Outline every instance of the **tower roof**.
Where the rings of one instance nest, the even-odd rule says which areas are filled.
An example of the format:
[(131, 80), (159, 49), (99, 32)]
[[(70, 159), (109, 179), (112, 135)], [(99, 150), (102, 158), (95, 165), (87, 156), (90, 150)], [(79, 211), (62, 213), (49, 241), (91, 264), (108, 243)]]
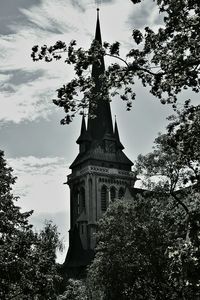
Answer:
[[(133, 164), (123, 152), (124, 148), (120, 141), (117, 124), (115, 121), (115, 129), (113, 133), (113, 125), (109, 97), (103, 92), (102, 94), (102, 80), (105, 70), (104, 58), (103, 54), (99, 56), (98, 60), (93, 63), (92, 70), (92, 76), (94, 83), (93, 98), (91, 95), (89, 106), (89, 112), (87, 128), (86, 128), (85, 119), (83, 115), (80, 135), (77, 141), (80, 146), (85, 143), (85, 147), (80, 147), (79, 153), (73, 162), (70, 167), (72, 169), (84, 164), (93, 163), (98, 165), (102, 164), (120, 166), (126, 170), (130, 170)], [(101, 50), (102, 42), (99, 16), (99, 12), (97, 9), (97, 18), (94, 43), (94, 52), (96, 46)]]
[[(101, 81), (101, 75), (104, 75), (105, 67), (103, 55), (99, 58), (98, 62), (94, 62), (92, 68), (92, 76), (95, 83), (94, 94), (93, 98), (90, 103), (89, 107), (88, 130), (93, 140), (101, 140), (106, 132), (113, 134), (113, 128), (110, 104), (108, 97), (99, 96), (101, 93), (102, 84)], [(94, 43), (99, 47), (103, 46), (102, 45), (101, 33), (99, 17), (99, 12), (97, 9), (97, 19), (95, 36)], [(90, 116), (96, 116), (93, 118)]]

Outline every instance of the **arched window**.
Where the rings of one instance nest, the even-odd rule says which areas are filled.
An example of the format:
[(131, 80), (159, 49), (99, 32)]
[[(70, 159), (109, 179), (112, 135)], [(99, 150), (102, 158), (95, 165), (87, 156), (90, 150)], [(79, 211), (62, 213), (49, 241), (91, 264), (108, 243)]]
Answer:
[(104, 184), (104, 186), (102, 186), (101, 191), (101, 209), (104, 213), (106, 211), (107, 207), (107, 188)]
[(84, 187), (81, 187), (80, 194), (80, 200), (81, 204), (80, 202), (81, 207), (81, 211), (83, 209), (85, 209), (85, 191)]
[(122, 187), (120, 187), (118, 194), (119, 199), (121, 199), (124, 195), (125, 191), (124, 193), (124, 188)]
[(113, 185), (110, 189), (110, 200), (113, 201), (114, 201), (114, 200), (116, 197), (116, 189)]

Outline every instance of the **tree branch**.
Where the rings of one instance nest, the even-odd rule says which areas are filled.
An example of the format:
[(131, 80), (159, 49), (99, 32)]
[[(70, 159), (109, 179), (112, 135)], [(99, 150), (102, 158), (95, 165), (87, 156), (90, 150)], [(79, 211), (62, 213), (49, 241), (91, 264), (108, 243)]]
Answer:
[(177, 198), (177, 196), (174, 192), (170, 192), (170, 194), (177, 202), (177, 203), (181, 205), (185, 211), (188, 216), (189, 214), (189, 210), (187, 206), (185, 205), (183, 201), (182, 202), (178, 196)]

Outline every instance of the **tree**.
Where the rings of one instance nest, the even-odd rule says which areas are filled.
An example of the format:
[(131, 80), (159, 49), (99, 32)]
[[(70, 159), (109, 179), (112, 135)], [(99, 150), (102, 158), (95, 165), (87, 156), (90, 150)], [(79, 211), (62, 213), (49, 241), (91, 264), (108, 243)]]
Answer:
[[(190, 104), (186, 102), (183, 110), (179, 111), (174, 115), (169, 117), (170, 122), (167, 127), (167, 133), (162, 135), (161, 134), (156, 138), (155, 143), (154, 150), (150, 153), (146, 155), (139, 155), (138, 159), (135, 166), (138, 173), (143, 176), (143, 183), (146, 188), (151, 189), (160, 189), (167, 194), (172, 196), (178, 204), (182, 206), (188, 216), (190, 210), (186, 203), (179, 198), (181, 198), (178, 194), (183, 196), (193, 189), (199, 192), (200, 176), (200, 153), (199, 149), (200, 143), (200, 112), (199, 107), (187, 106)], [(179, 189), (179, 193), (175, 192)]]
[[(163, 17), (163, 25), (156, 32), (148, 27), (141, 31), (135, 28), (132, 33), (133, 39), (133, 47), (127, 54), (125, 58), (120, 56), (120, 45), (118, 41), (113, 44), (105, 43), (101, 46), (98, 41), (94, 41), (88, 50), (76, 47), (76, 41), (73, 41), (67, 46), (65, 42), (59, 41), (54, 45), (49, 47), (45, 45), (40, 48), (37, 46), (32, 47), (32, 57), (35, 62), (43, 59), (47, 62), (61, 59), (62, 54), (66, 54), (65, 59), (65, 63), (74, 66), (75, 76), (72, 80), (62, 87), (58, 89), (57, 99), (52, 100), (57, 105), (63, 108), (66, 114), (61, 123), (64, 124), (71, 122), (77, 112), (84, 113), (92, 98), (105, 97), (109, 92), (110, 96), (114, 96), (120, 92), (121, 99), (126, 102), (129, 111), (135, 98), (134, 85), (135, 79), (139, 78), (144, 86), (149, 86), (152, 94), (160, 99), (161, 103), (171, 103), (176, 108), (177, 95), (186, 89), (190, 89), (195, 92), (199, 92), (200, 82), (199, 72), (200, 60), (199, 48), (200, 40), (200, 5), (198, 0), (179, 0), (175, 2), (172, 0), (158, 0), (156, 1), (159, 12)], [(101, 56), (109, 56), (116, 60), (110, 65), (101, 77), (102, 84), (101, 95), (95, 93), (93, 79), (87, 75), (87, 69), (94, 63), (101, 64)], [(143, 0), (132, 0), (133, 4), (141, 2)]]
[[(192, 299), (199, 284), (200, 279), (199, 275), (200, 265), (200, 226), (199, 222), (200, 218), (200, 188), (199, 184), (200, 160), (200, 156), (199, 145), (200, 141), (199, 134), (200, 125), (199, 118), (199, 108), (192, 106), (188, 107), (186, 103), (184, 109), (180, 111), (177, 111), (177, 115), (169, 117), (171, 121), (167, 127), (167, 134), (159, 136), (155, 141), (155, 146), (153, 151), (145, 156), (139, 155), (136, 168), (139, 174), (143, 176), (143, 181), (146, 187), (170, 197), (174, 203), (174, 207), (178, 207), (182, 213), (182, 221), (186, 229), (185, 235), (174, 240), (174, 244), (171, 248), (170, 256), (172, 260), (170, 263), (169, 274), (175, 277), (178, 285), (180, 281), (187, 283), (189, 291), (187, 297)], [(180, 277), (176, 275), (180, 273), (180, 269), (182, 273)], [(180, 217), (177, 221), (180, 222)]]
[(59, 235), (57, 231), (57, 227), (51, 224), (51, 222), (47, 222), (43, 230), (42, 229), (39, 233), (35, 233), (35, 240), (32, 241), (31, 247), (26, 258), (26, 268), (23, 275), (21, 279), (23, 283), (22, 287), (22, 291), (25, 292), (25, 295), (29, 294), (29, 299), (57, 299), (59, 289), (59, 285), (62, 279), (59, 273), (59, 269), (56, 263), (56, 250), (62, 249), (62, 245), (59, 239)]
[[(99, 290), (103, 295), (102, 299), (149, 299), (194, 299), (198, 291), (199, 279), (193, 277), (193, 281), (187, 272), (192, 270), (197, 276), (199, 269), (196, 265), (196, 257), (190, 256), (194, 252), (192, 246), (186, 243), (181, 248), (181, 243), (187, 230), (184, 221), (184, 217), (180, 209), (174, 206), (172, 199), (157, 195), (140, 196), (133, 201), (125, 200), (118, 200), (111, 204), (103, 218), (99, 223), (99, 229), (97, 235), (98, 240), (95, 259), (90, 267), (88, 276), (91, 284), (93, 283), (93, 290)], [(177, 250), (178, 240), (181, 251)]]
[(200, 127), (200, 106), (195, 106), (191, 105), (187, 100), (182, 110), (176, 110), (176, 115), (169, 117), (170, 122), (167, 128), (167, 133), (169, 146), (177, 153), (179, 154), (179, 157), (182, 161), (182, 165), (185, 165), (190, 172), (189, 173), (185, 172), (184, 184), (195, 184), (199, 185), (200, 173)]
[(86, 285), (82, 280), (69, 279), (67, 285), (66, 289), (64, 293), (58, 297), (58, 300), (89, 300), (88, 295), (88, 293)]
[(57, 285), (60, 280), (55, 260), (56, 258), (56, 251), (61, 245), (56, 227), (50, 223), (47, 223), (42, 231), (38, 233), (34, 232), (28, 220), (33, 211), (22, 213), (16, 204), (17, 198), (12, 195), (12, 186), (15, 182), (16, 178), (12, 176), (12, 169), (8, 167), (4, 158), (4, 154), (0, 150), (0, 270), (0, 297), (2, 300), (19, 299), (56, 299), (56, 291)]
[(196, 299), (200, 293), (200, 209), (199, 168), (200, 158), (199, 145), (200, 141), (199, 137), (200, 127), (198, 107), (189, 106), (186, 103), (184, 108), (169, 118), (170, 122), (167, 128), (166, 134), (159, 135), (156, 139), (153, 151), (145, 155), (139, 155), (135, 168), (137, 176), (141, 176), (146, 191), (135, 197), (133, 201), (124, 199), (111, 204), (103, 218), (99, 223), (97, 237), (97, 251), (94, 261), (89, 269), (89, 280), (93, 286), (103, 294), (103, 299)]

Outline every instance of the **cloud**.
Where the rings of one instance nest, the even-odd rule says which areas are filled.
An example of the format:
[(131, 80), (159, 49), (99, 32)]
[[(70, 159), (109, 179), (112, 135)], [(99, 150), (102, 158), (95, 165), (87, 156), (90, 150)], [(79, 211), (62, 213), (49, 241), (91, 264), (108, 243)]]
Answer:
[(128, 23), (129, 23), (135, 28), (141, 29), (147, 26), (156, 27), (157, 27), (163, 24), (163, 15), (159, 13), (159, 10), (157, 4), (151, 1), (142, 1), (142, 2), (133, 6), (133, 11), (129, 15), (128, 19)]
[(85, 12), (86, 9), (83, 1), (77, 0), (70, 0), (72, 6), (79, 11), (84, 12)]
[(0, 122), (3, 123), (11, 121), (17, 123), (27, 120), (35, 120), (39, 118), (46, 118), (57, 108), (52, 104), (51, 100), (56, 94), (55, 90), (68, 80), (67, 79), (72, 78), (73, 74), (69, 67), (66, 71), (63, 61), (49, 64), (42, 62), (34, 63), (30, 56), (32, 46), (36, 44), (42, 45), (45, 44), (52, 45), (58, 40), (64, 40), (69, 42), (73, 38), (75, 38), (74, 33), (78, 31), (78, 27), (80, 14), (76, 13), (72, 5), (64, 5), (64, 1), (55, 1), (42, 1), (40, 5), (34, 6), (28, 8), (20, 8), (21, 13), (24, 15), (24, 22), (15, 24), (15, 32), (8, 35), (1, 35), (0, 44), (0, 58), (1, 76), (0, 74), (1, 83), (0, 88), (1, 92), (0, 103), (1, 107), (0, 116)]
[(9, 79), (13, 76), (10, 74), (0, 74), (0, 82), (2, 87), (3, 83), (9, 80), (11, 80)]
[(27, 119), (31, 121), (36, 119), (40, 117), (47, 118), (48, 114), (52, 112), (54, 106), (51, 101), (53, 96), (54, 92), (49, 86), (50, 80), (41, 78), (40, 80), (34, 81), (30, 83), (24, 83), (17, 87), (13, 84), (8, 83), (4, 83), (1, 89), (1, 93), (0, 104), (1, 108), (0, 113), (0, 123), (11, 121), (18, 123)]
[(46, 157), (40, 158), (32, 156), (27, 156), (29, 157), (13, 158), (7, 159), (8, 165), (14, 169), (13, 174), (18, 177), (16, 183), (13, 188), (13, 194), (18, 196), (21, 198), (17, 201), (17, 205), (21, 207), (22, 211), (34, 210), (33, 214), (30, 218), (30, 223), (33, 224), (36, 230), (41, 230), (44, 226), (45, 220), (52, 220), (57, 226), (60, 237), (63, 241), (65, 248), (63, 253), (57, 253), (57, 259), (59, 263), (63, 262), (65, 257), (69, 241), (68, 240), (68, 234), (70, 217), (69, 208), (69, 187), (62, 182), (66, 182), (66, 177), (69, 172), (69, 168), (64, 158), (58, 157)]
[(57, 96), (56, 90), (61, 86), (67, 82), (67, 78), (72, 78), (73, 74), (71, 69), (62, 62), (53, 62), (48, 70), (39, 66), (34, 69), (29, 68), (23, 69), (11, 69), (5, 70), (0, 75), (2, 79), (0, 86), (1, 95), (0, 100), (1, 109), (0, 112), (0, 123), (10, 122), (19, 123), (25, 120), (32, 121), (41, 118), (48, 118), (49, 115), (57, 111), (59, 109), (52, 103), (52, 99)]
[[(61, 86), (74, 76), (71, 68), (65, 66), (63, 61), (55, 62), (49, 64), (42, 62), (33, 63), (30, 56), (32, 46), (36, 44), (41, 45), (45, 44), (52, 45), (58, 40), (69, 42), (73, 39), (76, 39), (79, 46), (86, 48), (90, 45), (94, 35), (96, 19), (95, 4), (88, 0), (84, 1), (46, 0), (42, 0), (39, 2), (35, 0), (32, 4), (29, 0), (27, 5), (19, 5), (14, 11), (16, 16), (16, 9), (24, 19), (19, 18), (18, 22), (9, 25), (12, 30), (11, 34), (1, 35), (0, 44), (0, 61), (1, 75), (2, 82), (0, 87), (1, 91), (0, 103), (1, 107), (0, 116), (0, 122), (4, 124), (11, 121), (17, 123), (23, 122), (24, 120), (33, 121), (39, 118), (46, 118), (55, 111), (56, 107), (52, 104), (51, 99), (55, 97), (57, 88)], [(125, 2), (121, 0), (117, 1), (106, 1), (102, 1), (100, 14), (103, 39), (112, 42), (119, 40), (123, 46), (121, 52), (123, 56), (127, 51), (127, 47), (131, 46), (128, 41), (132, 42), (131, 33), (132, 26), (125, 22), (130, 14), (134, 7), (130, 1)], [(135, 19), (138, 15), (138, 20), (146, 18), (148, 11), (143, 7), (137, 13), (133, 14)]]
[(18, 70), (7, 71), (0, 73), (0, 80), (3, 79), (3, 81), (8, 82), (11, 84), (16, 85), (16, 86), (19, 85), (31, 82), (43, 76), (45, 72), (42, 70), (41, 69), (33, 71), (29, 71), (17, 69)]
[(100, 8), (101, 6), (101, 2), (102, 4), (106, 4), (110, 3), (108, 4), (116, 2), (116, 0), (101, 0), (96, 2), (100, 2)]
[(46, 33), (59, 34), (59, 33), (64, 34), (72, 32), (75, 32), (79, 30), (80, 16), (82, 12), (78, 12), (74, 9), (74, 5), (63, 0), (58, 1), (54, 0), (50, 1), (43, 0), (40, 6), (35, 6), (30, 9), (20, 9), (28, 21), (35, 25), (35, 30), (40, 29), (46, 32)]
[(69, 174), (69, 169), (64, 158), (56, 157), (49, 157), (39, 158), (32, 156), (17, 158), (13, 159), (13, 158), (8, 159), (8, 164), (14, 169), (14, 173), (18, 178), (15, 185), (13, 190), (15, 195), (20, 196), (19, 204), (24, 211), (33, 209), (37, 214), (46, 212), (53, 213), (61, 211), (69, 211), (68, 204), (69, 206), (69, 202), (67, 201), (69, 194), (68, 186), (67, 186), (62, 183), (66, 182), (66, 176), (68, 172)]
[(28, 121), (21, 122), (17, 124), (12, 122), (4, 123), (0, 129), (0, 133), (1, 149), (5, 151), (7, 157), (12, 157), (12, 158), (28, 156), (31, 155), (36, 157), (41, 158), (45, 156), (50, 157), (66, 157), (70, 162), (74, 159), (76, 154), (78, 150), (78, 145), (76, 145), (76, 140), (80, 133), (81, 117), (76, 118), (73, 123), (68, 126), (61, 126), (60, 123), (61, 118), (64, 116), (64, 112), (60, 110), (53, 114), (47, 117), (47, 119), (43, 119), (40, 117), (32, 122)]
[[(1, 1), (0, 20), (1, 35), (2, 34), (9, 34), (11, 33), (11, 29), (10, 25), (12, 24), (15, 25), (20, 22), (23, 23), (24, 21), (24, 17), (20, 12), (20, 7), (24, 7), (28, 9), (30, 9), (31, 6), (35, 5), (39, 5), (40, 1), (41, 0), (7, 0), (5, 1)], [(15, 32), (15, 28), (13, 25), (13, 32)]]

